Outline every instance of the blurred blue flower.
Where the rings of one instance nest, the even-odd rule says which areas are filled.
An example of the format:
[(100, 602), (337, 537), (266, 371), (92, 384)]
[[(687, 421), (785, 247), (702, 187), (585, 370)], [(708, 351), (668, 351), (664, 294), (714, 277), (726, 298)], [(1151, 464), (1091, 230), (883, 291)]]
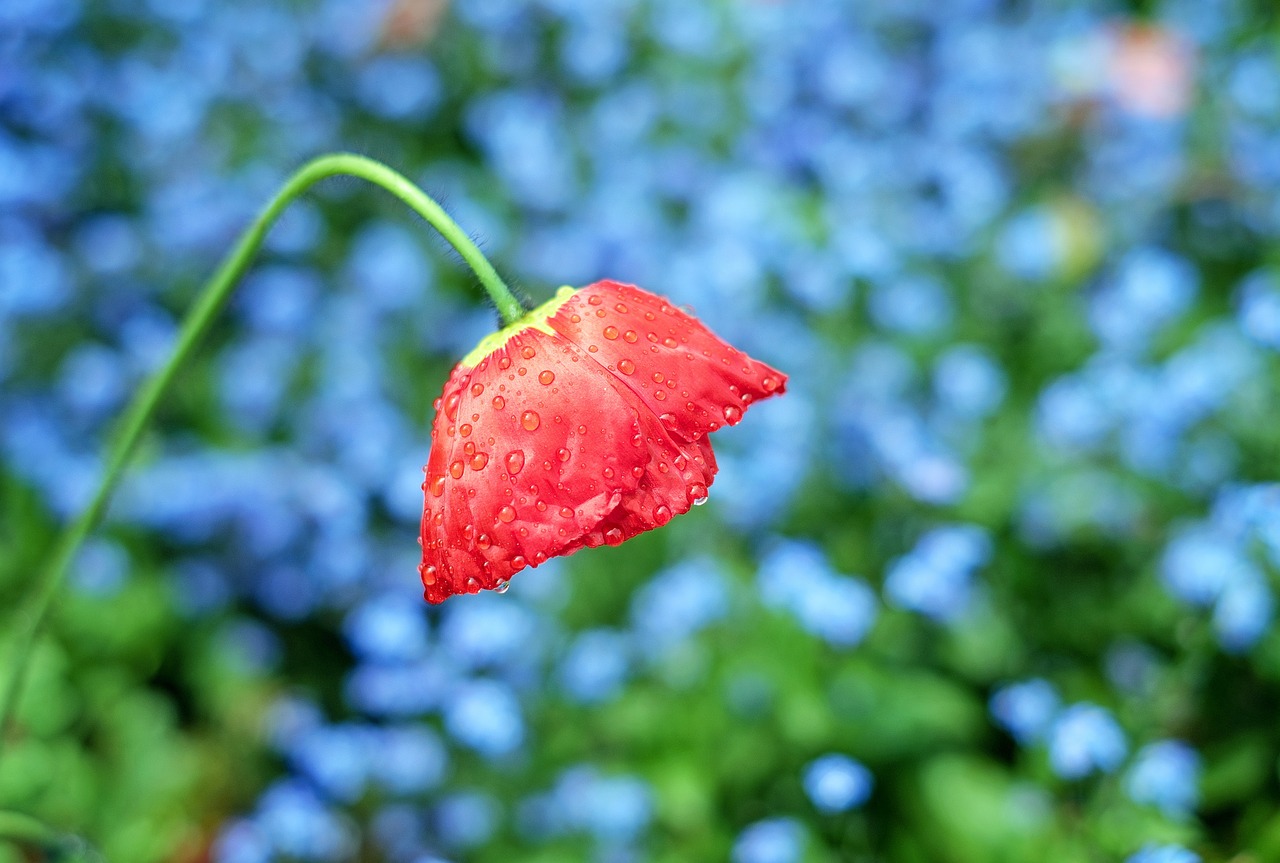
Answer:
[(479, 792), (459, 792), (448, 795), (439, 801), (434, 811), (434, 822), (441, 841), (450, 848), (466, 849), (481, 845), (488, 841), (498, 825), (500, 810), (497, 801), (490, 795)]
[(1111, 277), (1093, 297), (1089, 307), (1089, 319), (1095, 332), (1107, 347), (1124, 351), (1141, 350), (1156, 332), (1182, 315), (1194, 299), (1198, 288), (1198, 274), (1188, 261), (1163, 249), (1141, 246), (1124, 257)]
[(1273, 619), (1275, 606), (1275, 597), (1262, 576), (1253, 570), (1253, 574), (1231, 581), (1218, 599), (1214, 609), (1213, 622), (1220, 642), (1225, 650), (1232, 653), (1242, 652), (1253, 646), (1267, 631)]
[(937, 528), (924, 535), (910, 553), (896, 560), (889, 566), (884, 583), (885, 593), (892, 602), (900, 607), (919, 612), (942, 622), (952, 622), (963, 616), (968, 609), (973, 588), (973, 572), (988, 561), (991, 553), (991, 539), (983, 529), (972, 525), (957, 525)]
[(934, 386), (939, 402), (947, 411), (965, 418), (983, 418), (1000, 406), (1005, 396), (1007, 386), (1005, 373), (999, 365), (986, 351), (976, 345), (962, 344), (950, 348), (939, 356), (934, 367)]
[(1280, 351), (1280, 288), (1274, 275), (1269, 269), (1250, 274), (1239, 286), (1238, 317), (1242, 329), (1249, 337), (1262, 344)]
[(365, 600), (349, 614), (344, 622), (344, 633), (353, 650), (363, 659), (378, 661), (409, 661), (421, 658), (425, 652), (427, 644), (427, 628), (424, 605), (418, 597), (408, 592), (398, 592), (375, 595)]
[(273, 856), (273, 850), (270, 842), (257, 825), (250, 820), (235, 820), (224, 826), (215, 841), (211, 850), (211, 859), (217, 863), (271, 863)]
[(862, 805), (870, 796), (873, 785), (872, 773), (859, 762), (842, 754), (832, 753), (812, 761), (805, 769), (803, 781), (805, 792), (818, 810), (828, 814), (842, 812)]
[(85, 541), (71, 569), (71, 582), (79, 592), (94, 598), (106, 598), (117, 594), (127, 580), (130, 566), (130, 558), (125, 549), (117, 543), (100, 537), (93, 537)]
[(308, 729), (297, 738), (286, 743), (288, 755), (299, 771), (330, 797), (351, 803), (363, 795), (372, 769), (376, 751), (373, 729), (364, 726), (341, 724), (337, 725), (317, 725)]
[(869, 298), (870, 313), (873, 320), (883, 329), (911, 335), (933, 335), (949, 325), (953, 312), (949, 295), (942, 285), (934, 279), (922, 276), (912, 276), (889, 281), (877, 281), (872, 287)]
[(1208, 526), (1192, 526), (1179, 531), (1168, 544), (1161, 559), (1160, 573), (1165, 583), (1173, 594), (1188, 603), (1204, 606), (1214, 603), (1231, 584), (1260, 581), (1260, 576), (1237, 542)]
[(1173, 844), (1148, 844), (1126, 859), (1125, 863), (1200, 863), (1201, 859), (1198, 855), (1182, 846)]
[(389, 791), (398, 794), (415, 794), (438, 785), (444, 777), (448, 762), (446, 749), (436, 734), (427, 728), (415, 725), (404, 725), (377, 729), (370, 739), (371, 746), (370, 759), (372, 776)]
[(1198, 786), (1202, 763), (1197, 752), (1184, 742), (1175, 740), (1161, 740), (1143, 747), (1136, 755), (1134, 763), (1125, 777), (1125, 790), (1133, 801), (1154, 805), (1169, 817), (1185, 818), (1195, 809), (1199, 795)]
[(361, 104), (375, 114), (390, 119), (410, 119), (419, 123), (430, 118), (442, 98), (442, 86), (439, 74), (428, 59), (418, 56), (384, 56), (373, 57), (359, 73), (356, 80), (356, 89)]
[(275, 850), (282, 855), (306, 861), (340, 861), (348, 859), (356, 851), (357, 839), (354, 829), (347, 819), (323, 804), (311, 790), (296, 780), (281, 780), (270, 787), (261, 797), (253, 820), (259, 830)]
[(991, 698), (989, 708), (994, 719), (1020, 743), (1024, 745), (1044, 739), (1060, 708), (1060, 699), (1051, 684), (1039, 677), (1009, 685), (996, 691)]
[(439, 629), (440, 648), (462, 668), (500, 667), (510, 663), (524, 663), (532, 660), (541, 649), (541, 642), (536, 638), (538, 622), (530, 610), (512, 598), (494, 594), (486, 594), (462, 603), (449, 603)]
[(695, 635), (707, 626), (724, 617), (728, 610), (728, 592), (720, 565), (711, 558), (694, 558), (682, 562), (660, 573), (636, 593), (631, 606), (631, 616), (639, 647), (653, 654), (658, 654)]
[(774, 818), (756, 822), (743, 830), (736, 839), (732, 851), (732, 863), (799, 863), (803, 855), (805, 840), (804, 831), (798, 822), (791, 818)]
[(785, 610), (792, 614), (805, 629), (838, 648), (852, 648), (861, 642), (875, 621), (877, 610), (874, 594), (862, 580), (835, 573), (819, 546), (807, 542), (783, 541), (776, 544), (761, 560), (757, 576), (757, 583), (762, 601), (767, 607)]
[(1078, 703), (1065, 708), (1053, 723), (1048, 738), (1050, 766), (1063, 779), (1080, 779), (1096, 771), (1108, 774), (1118, 768), (1127, 753), (1127, 745), (1123, 732), (1110, 713), (1102, 707), (1088, 703)]
[(496, 681), (479, 679), (460, 684), (443, 706), (445, 728), (455, 740), (489, 758), (498, 758), (513, 753), (522, 744), (525, 735), (524, 722), (517, 699), (510, 688)]
[(560, 665), (559, 676), (566, 691), (575, 701), (588, 704), (609, 700), (623, 687), (629, 674), (631, 644), (627, 634), (607, 629), (595, 629), (580, 633), (569, 648)]
[(1007, 272), (1024, 279), (1044, 280), (1061, 268), (1067, 253), (1064, 228), (1058, 224), (1051, 210), (1046, 207), (1035, 207), (1018, 214), (1004, 226), (996, 242), (996, 257)]

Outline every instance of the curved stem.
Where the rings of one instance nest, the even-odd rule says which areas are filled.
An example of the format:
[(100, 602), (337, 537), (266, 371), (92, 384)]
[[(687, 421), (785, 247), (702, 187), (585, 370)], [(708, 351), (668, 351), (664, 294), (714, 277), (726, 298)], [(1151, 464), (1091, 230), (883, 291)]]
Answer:
[(458, 251), (477, 275), (507, 325), (517, 320), (526, 312), (477, 247), (437, 203), (396, 170), (357, 154), (337, 153), (317, 157), (300, 168), (263, 209), (210, 278), (184, 320), (168, 362), (146, 382), (129, 404), (107, 455), (103, 477), (89, 505), (61, 531), (51, 559), (38, 578), (18, 618), (18, 635), (11, 663), (12, 669), (0, 703), (0, 756), (19, 696), (31, 652), (49, 609), (81, 544), (102, 518), (112, 494), (152, 414), (178, 372), (227, 301), (277, 217), (298, 196), (318, 181), (336, 175), (352, 175), (384, 188), (416, 211)]

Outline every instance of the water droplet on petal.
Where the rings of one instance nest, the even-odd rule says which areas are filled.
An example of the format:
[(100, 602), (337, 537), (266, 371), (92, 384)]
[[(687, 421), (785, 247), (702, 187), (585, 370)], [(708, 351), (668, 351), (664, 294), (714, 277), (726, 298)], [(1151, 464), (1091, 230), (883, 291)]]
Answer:
[(472, 431), (472, 425), (465, 423), (463, 423), (458, 430), (462, 437), (466, 437), (470, 435)]
[(510, 560), (511, 570), (513, 573), (517, 572), (527, 567), (528, 565), (526, 558), (520, 555), (517, 555)]
[(540, 426), (540, 417), (536, 411), (528, 410), (521, 415), (521, 424), (524, 429), (528, 431), (534, 431)]
[(619, 335), (619, 331), (617, 327), (611, 325), (604, 328), (603, 333), (604, 337), (609, 340), (616, 340)]
[(626, 330), (623, 335), (624, 340), (633, 344), (638, 341), (638, 334), (633, 330)]
[(444, 404), (445, 414), (449, 421), (455, 421), (457, 417), (460, 394), (455, 392), (448, 396)]
[(544, 385), (549, 385), (553, 383), (555, 379), (554, 373), (548, 370), (544, 370), (538, 375), (539, 382)]
[(605, 467), (603, 471), (603, 476), (607, 479), (612, 479), (615, 475), (615, 470), (611, 467)]
[(489, 456), (485, 453), (481, 452), (477, 452), (470, 460), (470, 467), (474, 470), (481, 470), (486, 466), (489, 460)]
[(604, 533), (604, 542), (609, 545), (614, 546), (621, 544), (624, 540), (624, 535), (620, 528), (614, 527)]
[(670, 521), (672, 517), (672, 513), (668, 506), (662, 505), (655, 509), (654, 514), (654, 521), (660, 526), (664, 525)]
[(630, 375), (634, 373), (635, 369), (635, 365), (632, 360), (624, 358), (618, 362), (618, 368), (620, 372), (626, 375)]
[(497, 515), (498, 520), (504, 523), (511, 523), (516, 517), (516, 512), (514, 508), (509, 505), (505, 505), (498, 510)]
[(499, 369), (504, 370), (509, 369), (512, 364), (511, 358), (504, 356), (499, 361)]
[(531, 346), (525, 345), (521, 350), (521, 356), (526, 359), (533, 359), (536, 355), (535, 349)]
[(573, 517), (573, 510), (569, 507), (562, 507), (559, 511), (560, 515), (565, 518), (569, 518)]
[(761, 385), (765, 392), (774, 392), (780, 385), (780, 381), (776, 378), (772, 376), (767, 376), (763, 378)]
[(463, 534), (463, 539), (467, 544), (471, 544), (475, 540), (476, 533), (474, 525), (469, 524), (464, 527)]
[(494, 591), (499, 594), (504, 594), (509, 590), (510, 584), (510, 579), (502, 579), (504, 580), (499, 580), (495, 586)]
[(742, 410), (738, 407), (734, 405), (729, 405), (725, 407), (723, 412), (727, 423), (730, 425), (735, 425), (741, 421), (743, 414)]
[(708, 494), (708, 490), (707, 486), (701, 483), (692, 483), (688, 490), (688, 496), (694, 505), (701, 505), (707, 500)]
[(471, 386), (471, 392), (473, 396), (480, 396), (483, 392), (484, 388), (484, 384), (477, 382)]
[(515, 475), (521, 471), (525, 462), (525, 458), (523, 452), (519, 450), (511, 451), (506, 457), (505, 460), (506, 469), (510, 474)]
[(631, 472), (636, 479), (641, 479), (644, 475), (644, 468), (640, 466), (633, 467)]
[(466, 581), (465, 585), (469, 593), (476, 593), (479, 591), (480, 587), (478, 580), (473, 577), (469, 577)]
[(562, 462), (567, 462), (571, 456), (571, 452), (566, 448), (562, 448), (557, 451), (558, 459)]
[(456, 460), (450, 465), (449, 470), (450, 475), (455, 479), (460, 479), (464, 471), (464, 463), (460, 460)]
[(491, 539), (487, 534), (481, 533), (476, 539), (476, 544), (479, 550), (486, 550), (491, 547), (492, 543)]
[(430, 480), (429, 487), (430, 491), (433, 496), (438, 497), (442, 495), (445, 487), (445, 479), (444, 475), (436, 475)]
[(493, 409), (499, 410), (503, 410), (505, 407), (505, 399), (501, 396), (495, 396), (492, 401)]
[(421, 571), (421, 578), (424, 585), (432, 585), (436, 582), (437, 576), (437, 567), (433, 565), (426, 565)]
[(590, 305), (600, 305), (602, 301), (598, 295), (593, 295), (587, 299)]

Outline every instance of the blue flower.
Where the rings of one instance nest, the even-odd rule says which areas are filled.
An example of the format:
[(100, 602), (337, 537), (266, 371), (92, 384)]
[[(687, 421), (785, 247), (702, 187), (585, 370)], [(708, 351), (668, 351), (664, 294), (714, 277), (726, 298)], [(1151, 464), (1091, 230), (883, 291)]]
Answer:
[(761, 561), (757, 578), (761, 598), (765, 606), (789, 611), (806, 630), (838, 648), (852, 648), (861, 642), (875, 621), (877, 610), (873, 591), (859, 579), (838, 574), (832, 569), (818, 546), (805, 542), (785, 541), (777, 544)]
[(312, 791), (296, 780), (282, 780), (269, 788), (261, 797), (253, 820), (263, 836), (280, 854), (318, 863), (328, 863), (349, 859), (356, 849), (356, 834), (348, 820), (323, 804)]
[(511, 754), (519, 748), (524, 739), (524, 723), (519, 704), (509, 687), (492, 680), (474, 680), (460, 685), (444, 706), (444, 721), (446, 730), (456, 740), (489, 758), (497, 758)]
[(449, 795), (440, 800), (435, 809), (435, 825), (442, 842), (452, 848), (466, 849), (476, 847), (488, 841), (498, 825), (500, 811), (498, 803), (492, 796), (479, 792), (457, 792)]
[(348, 615), (344, 623), (344, 631), (351, 647), (362, 658), (380, 661), (407, 661), (421, 658), (426, 649), (427, 627), (423, 603), (414, 595), (406, 593), (388, 593), (373, 596), (363, 602)]
[(1198, 786), (1201, 769), (1201, 762), (1198, 753), (1185, 743), (1175, 740), (1163, 740), (1148, 745), (1139, 750), (1125, 780), (1125, 790), (1133, 801), (1154, 805), (1169, 817), (1185, 818), (1193, 811), (1198, 800)]
[(1006, 686), (996, 691), (991, 698), (989, 708), (994, 719), (1017, 740), (1024, 745), (1044, 738), (1060, 707), (1059, 697), (1051, 685), (1043, 679), (1036, 678)]
[(728, 596), (724, 577), (717, 561), (705, 558), (695, 558), (680, 563), (660, 573), (636, 593), (631, 606), (631, 617), (640, 647), (655, 654), (668, 649), (689, 638), (724, 616), (728, 609)]
[(1049, 733), (1049, 757), (1052, 770), (1064, 779), (1080, 779), (1096, 771), (1110, 773), (1118, 767), (1127, 753), (1127, 745), (1123, 732), (1110, 713), (1103, 708), (1089, 703), (1079, 703), (1066, 708), (1053, 723)]
[(1198, 855), (1182, 846), (1173, 844), (1148, 844), (1126, 859), (1125, 863), (1200, 863), (1201, 859)]
[(873, 785), (872, 775), (868, 769), (856, 760), (840, 754), (833, 753), (817, 758), (806, 767), (803, 782), (806, 793), (817, 809), (828, 814), (842, 812), (862, 805), (870, 796)]
[(439, 75), (434, 66), (424, 57), (412, 56), (379, 56), (373, 58), (359, 73), (356, 80), (358, 96), (362, 104), (376, 115), (391, 119), (410, 119), (420, 123), (430, 118), (440, 102), (443, 90)]
[(934, 368), (934, 387), (941, 405), (950, 412), (965, 418), (983, 418), (998, 408), (1004, 398), (1007, 386), (1004, 371), (981, 347), (963, 344), (950, 348), (939, 357)]
[(559, 675), (565, 689), (573, 699), (583, 703), (596, 703), (610, 699), (620, 690), (626, 681), (629, 669), (630, 640), (624, 633), (606, 629), (596, 629), (583, 632), (576, 637), (561, 663)]
[(737, 838), (732, 849), (732, 863), (799, 863), (802, 857), (805, 841), (804, 831), (798, 822), (791, 818), (774, 818), (756, 822), (742, 831)]
[(960, 525), (934, 529), (922, 537), (912, 552), (891, 563), (885, 579), (885, 592), (894, 604), (944, 622), (954, 622), (966, 613), (970, 599), (974, 571), (986, 562), (991, 552), (991, 540), (983, 529), (970, 525)]

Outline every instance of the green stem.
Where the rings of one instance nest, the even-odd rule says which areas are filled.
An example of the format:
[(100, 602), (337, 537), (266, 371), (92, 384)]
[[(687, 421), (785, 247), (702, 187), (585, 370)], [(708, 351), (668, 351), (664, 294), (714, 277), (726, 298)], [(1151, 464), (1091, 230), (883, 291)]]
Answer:
[(318, 181), (338, 174), (361, 178), (389, 191), (418, 213), (452, 245), (475, 272), (507, 325), (523, 317), (525, 310), (474, 243), (434, 200), (402, 175), (382, 164), (357, 154), (339, 153), (320, 156), (301, 167), (283, 186), (244, 233), (205, 286), (183, 322), (171, 358), (138, 391), (120, 421), (119, 430), (107, 454), (103, 477), (89, 505), (63, 529), (49, 563), (37, 579), (18, 619), (18, 633), (10, 677), (0, 702), (0, 756), (17, 703), (32, 649), (50, 607), (81, 544), (100, 521), (112, 495), (151, 416), (176, 375), (225, 304), (277, 217), (293, 200)]

